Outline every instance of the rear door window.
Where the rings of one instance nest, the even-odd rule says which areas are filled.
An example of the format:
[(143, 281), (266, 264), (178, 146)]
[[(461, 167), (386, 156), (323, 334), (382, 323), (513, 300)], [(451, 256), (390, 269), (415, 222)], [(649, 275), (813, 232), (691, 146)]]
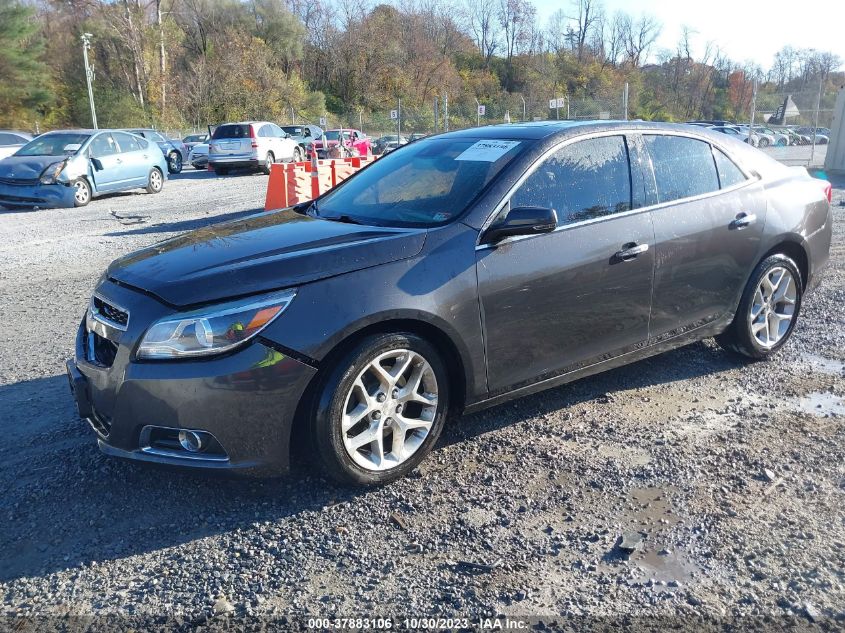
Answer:
[(712, 151), (709, 143), (688, 137), (663, 135), (644, 135), (644, 142), (652, 160), (659, 202), (663, 203), (704, 194), (719, 190), (719, 183)]
[(523, 206), (536, 206), (556, 209), (559, 224), (564, 225), (623, 212), (630, 210), (632, 190), (628, 153), (625, 139), (621, 134), (580, 141), (563, 147), (542, 163), (526, 180), (511, 198), (511, 208)]
[(722, 151), (714, 147), (713, 152), (719, 177), (720, 185), (722, 189), (728, 188), (741, 183), (747, 180), (746, 176), (732, 160)]

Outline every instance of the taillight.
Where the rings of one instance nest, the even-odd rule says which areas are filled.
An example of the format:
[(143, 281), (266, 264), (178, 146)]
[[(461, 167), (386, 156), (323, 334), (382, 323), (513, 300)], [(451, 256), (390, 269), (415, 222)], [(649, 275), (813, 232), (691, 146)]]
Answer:
[(255, 129), (253, 125), (250, 125), (250, 136), (252, 140), (251, 147), (254, 148), (258, 148), (258, 143), (256, 137)]
[(826, 196), (829, 203), (832, 203), (832, 187), (831, 183), (827, 182), (824, 187)]

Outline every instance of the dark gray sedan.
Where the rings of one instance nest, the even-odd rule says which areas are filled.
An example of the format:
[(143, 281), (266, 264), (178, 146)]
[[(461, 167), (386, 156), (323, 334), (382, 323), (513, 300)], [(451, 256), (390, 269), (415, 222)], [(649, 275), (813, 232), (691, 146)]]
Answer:
[(77, 333), (76, 356), (67, 369), (80, 412), (98, 434), (100, 448), (109, 455), (160, 463), (249, 472), (280, 471), (289, 465), (292, 435), (312, 440), (297, 445), (340, 482), (383, 483), (408, 473), (432, 449), (450, 412), (474, 411), (713, 336), (726, 347), (751, 359), (769, 358), (790, 338), (806, 293), (817, 284), (828, 259), (832, 225), (829, 184), (778, 163), (745, 144), (702, 128), (644, 123), (568, 123), (550, 122), (471, 129), (423, 139), (391, 152), (314, 202), (188, 233), (114, 261), (100, 281)]

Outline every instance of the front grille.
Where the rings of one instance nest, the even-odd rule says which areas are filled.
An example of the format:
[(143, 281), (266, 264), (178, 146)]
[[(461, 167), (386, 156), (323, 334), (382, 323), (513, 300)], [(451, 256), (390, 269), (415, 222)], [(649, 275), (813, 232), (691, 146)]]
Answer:
[(99, 364), (105, 367), (110, 367), (114, 362), (117, 352), (118, 346), (111, 341), (93, 332), (88, 334), (93, 340), (94, 361)]
[(31, 186), (39, 184), (38, 179), (24, 179), (4, 178), (0, 177), (0, 183), (8, 185), (17, 186)]
[(118, 329), (125, 330), (128, 323), (129, 313), (122, 309), (107, 302), (100, 297), (95, 295), (92, 299), (92, 303), (94, 310), (94, 314), (99, 316), (111, 324), (117, 326)]

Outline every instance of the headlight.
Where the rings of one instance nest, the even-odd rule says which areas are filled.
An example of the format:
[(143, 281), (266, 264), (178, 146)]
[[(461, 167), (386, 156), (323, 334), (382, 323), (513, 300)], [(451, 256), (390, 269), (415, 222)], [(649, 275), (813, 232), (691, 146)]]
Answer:
[(146, 332), (137, 351), (138, 359), (168, 359), (214, 355), (228, 351), (253, 338), (285, 310), (295, 296), (296, 290), (289, 290), (259, 297), (227, 303), (167, 317), (153, 324)]
[(66, 165), (66, 161), (59, 161), (48, 166), (42, 173), (39, 179), (40, 183), (45, 184), (55, 184), (59, 176)]

